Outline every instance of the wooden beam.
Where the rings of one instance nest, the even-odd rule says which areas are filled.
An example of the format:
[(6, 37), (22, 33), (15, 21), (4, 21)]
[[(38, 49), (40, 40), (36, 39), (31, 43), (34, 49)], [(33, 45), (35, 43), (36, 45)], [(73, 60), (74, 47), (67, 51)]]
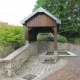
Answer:
[(32, 27), (27, 27), (30, 29), (28, 29), (30, 32), (31, 28)]
[(28, 31), (29, 33), (29, 28), (27, 26), (26, 29), (26, 39), (28, 42), (29, 38), (29, 34)]
[(58, 26), (54, 27), (54, 50), (57, 50), (57, 27)]

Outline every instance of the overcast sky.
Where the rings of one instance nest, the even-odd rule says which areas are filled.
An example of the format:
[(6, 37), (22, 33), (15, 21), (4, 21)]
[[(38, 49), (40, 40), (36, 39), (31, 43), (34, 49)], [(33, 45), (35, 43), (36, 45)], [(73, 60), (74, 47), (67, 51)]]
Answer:
[(35, 3), (36, 5), (36, 0), (0, 0), (0, 21), (7, 22), (10, 24), (19, 25), (20, 25), (20, 21), (30, 14), (32, 13), (32, 8), (33, 10)]

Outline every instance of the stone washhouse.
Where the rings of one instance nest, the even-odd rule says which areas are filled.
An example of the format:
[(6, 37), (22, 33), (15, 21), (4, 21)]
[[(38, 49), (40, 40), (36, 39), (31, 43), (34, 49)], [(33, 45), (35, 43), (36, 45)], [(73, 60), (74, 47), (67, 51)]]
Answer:
[[(54, 36), (54, 55), (56, 58), (57, 60), (57, 54), (58, 56), (57, 49), (57, 32), (61, 23), (61, 20), (60, 20), (53, 15), (51, 14), (47, 11), (41, 7), (35, 11), (29, 16), (25, 18), (21, 21), (21, 25), (22, 23), (25, 27), (26, 25), (26, 35), (27, 45), (29, 42), (36, 41), (37, 41), (37, 35), (40, 33), (52, 33)], [(45, 57), (47, 57), (46, 55)]]
[[(41, 62), (39, 61), (38, 63), (42, 64), (43, 61), (47, 58), (53, 58), (54, 60), (54, 62), (56, 62), (59, 56), (60, 58), (64, 57), (68, 56), (66, 57), (72, 56), (70, 57), (74, 56), (78, 56), (68, 51), (72, 51), (73, 49), (71, 44), (66, 43), (62, 44), (64, 43), (57, 43), (57, 32), (61, 23), (61, 21), (57, 18), (44, 9), (40, 7), (41, 8), (39, 8), (27, 17), (22, 20), (21, 23), (22, 25), (26, 26), (26, 43), (27, 41), (26, 45), (25, 45), (21, 47), (15, 51), (11, 53), (11, 54), (0, 60), (0, 62), (2, 65), (0, 72), (0, 74), (4, 75), (5, 76), (12, 77), (10, 76), (16, 75), (16, 72), (23, 66), (25, 62), (29, 60), (30, 58), (34, 56), (39, 57), (40, 60), (41, 58)], [(54, 36), (54, 41), (37, 41), (37, 37), (38, 33), (52, 33)], [(58, 55), (59, 52), (63, 52), (63, 51), (68, 53), (72, 55)], [(46, 52), (54, 52), (54, 56), (53, 54), (51, 55), (46, 55)], [(38, 54), (39, 56), (36, 55)], [(34, 43), (31, 43), (32, 42)]]

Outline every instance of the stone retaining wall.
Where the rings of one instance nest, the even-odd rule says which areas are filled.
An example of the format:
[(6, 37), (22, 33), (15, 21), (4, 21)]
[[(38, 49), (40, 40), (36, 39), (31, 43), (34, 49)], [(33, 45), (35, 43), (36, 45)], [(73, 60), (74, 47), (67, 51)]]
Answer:
[[(18, 71), (20, 68), (21, 67), (22, 67), (25, 62), (32, 56), (36, 54), (41, 53), (45, 51), (49, 51), (47, 52), (52, 51), (54, 51), (54, 43), (50, 41), (39, 41), (32, 43), (28, 46), (27, 45), (20, 48), (14, 52), (12, 53), (8, 56), (1, 60), (2, 66), (2, 73), (6, 76), (11, 76), (15, 74), (17, 70)], [(58, 51), (71, 51), (72, 50), (72, 46), (70, 44), (66, 43), (58, 43)]]

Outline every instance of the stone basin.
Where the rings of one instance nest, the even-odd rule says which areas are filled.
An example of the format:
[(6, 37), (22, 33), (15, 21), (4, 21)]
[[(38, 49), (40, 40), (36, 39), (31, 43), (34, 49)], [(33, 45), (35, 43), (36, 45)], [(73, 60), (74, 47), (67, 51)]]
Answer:
[[(42, 53), (41, 53), (39, 57), (41, 62), (48, 61), (54, 61), (55, 59), (55, 57), (54, 52), (44, 52)], [(57, 58), (58, 56), (58, 58), (63, 57), (73, 57), (77, 56), (77, 55), (69, 51), (65, 51), (67, 52), (58, 52)]]
[[(58, 55), (71, 55), (69, 53), (65, 52), (58, 52)], [(46, 55), (54, 55), (54, 52), (46, 52)]]

